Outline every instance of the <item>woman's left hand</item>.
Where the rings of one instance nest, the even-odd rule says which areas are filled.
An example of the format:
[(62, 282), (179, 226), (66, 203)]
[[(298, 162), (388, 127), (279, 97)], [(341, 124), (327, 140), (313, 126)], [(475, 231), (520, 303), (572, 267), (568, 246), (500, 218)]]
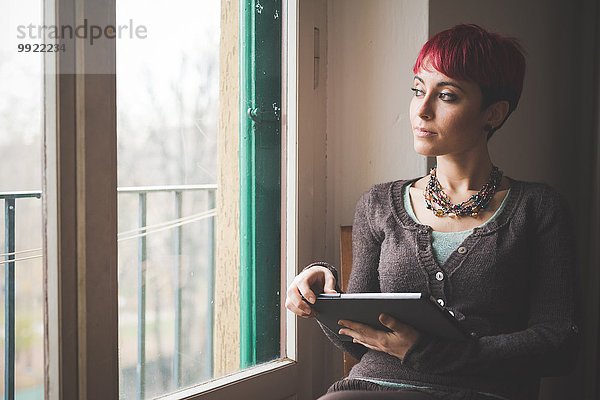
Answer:
[(386, 314), (380, 314), (379, 321), (393, 332), (388, 332), (376, 329), (368, 325), (347, 320), (338, 321), (338, 324), (343, 327), (338, 333), (353, 337), (353, 342), (361, 344), (368, 348), (375, 350), (384, 352), (399, 358), (403, 359), (408, 350), (412, 347), (419, 337), (419, 332), (410, 326), (400, 322), (396, 319)]

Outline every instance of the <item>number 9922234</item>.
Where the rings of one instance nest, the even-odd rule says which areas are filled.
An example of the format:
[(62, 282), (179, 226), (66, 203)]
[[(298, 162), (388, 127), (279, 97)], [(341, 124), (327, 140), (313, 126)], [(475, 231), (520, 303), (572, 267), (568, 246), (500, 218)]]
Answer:
[(65, 44), (24, 44), (20, 43), (17, 47), (18, 52), (35, 53), (58, 52), (65, 52)]

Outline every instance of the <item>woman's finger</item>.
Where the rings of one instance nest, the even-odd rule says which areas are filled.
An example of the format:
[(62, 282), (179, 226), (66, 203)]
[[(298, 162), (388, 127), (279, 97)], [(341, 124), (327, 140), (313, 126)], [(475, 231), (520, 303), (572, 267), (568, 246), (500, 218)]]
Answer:
[(336, 280), (332, 273), (328, 271), (328, 273), (326, 273), (325, 278), (324, 292), (330, 294), (337, 293), (335, 289)]
[(297, 284), (298, 290), (301, 296), (301, 298), (305, 299), (305, 300), (309, 302), (307, 303), (314, 304), (316, 300), (316, 295), (315, 295), (306, 279), (300, 279)]
[(314, 314), (312, 309), (309, 304), (304, 301), (296, 286), (291, 286), (287, 293), (286, 304), (286, 308), (298, 315), (304, 317), (308, 317)]
[(401, 337), (405, 341), (414, 343), (419, 336), (419, 332), (411, 326), (401, 322), (398, 320), (390, 316), (385, 314), (381, 314), (379, 318), (382, 324), (392, 330), (394, 335)]
[(337, 322), (339, 325), (345, 327), (342, 330), (349, 333), (342, 333), (352, 337), (362, 342), (375, 346), (381, 341), (381, 336), (384, 332), (373, 328), (368, 325), (352, 321), (342, 320)]
[(395, 318), (389, 315), (385, 314), (381, 314), (379, 317), (379, 321), (385, 326), (395, 332), (402, 332), (406, 330), (408, 326)]
[(295, 304), (286, 300), (286, 308), (295, 314), (299, 316), (304, 318), (308, 318), (313, 316), (313, 311), (311, 310), (309, 306), (307, 310), (304, 306), (302, 308)]
[(349, 328), (365, 336), (371, 336), (371, 337), (375, 336), (382, 331), (375, 329), (368, 325), (353, 321), (347, 320), (338, 320), (338, 325), (344, 326)]
[(362, 345), (366, 347), (375, 350), (380, 351), (382, 350), (374, 346), (367, 343), (365, 343), (357, 339), (353, 339), (353, 343), (361, 344)]
[(383, 351), (378, 342), (376, 341), (372, 341), (372, 338), (363, 336), (358, 332), (348, 328), (343, 328), (339, 330), (339, 334), (346, 335), (352, 337), (353, 343), (357, 343), (362, 345), (368, 348), (379, 351)]
[(361, 340), (360, 334), (357, 332), (351, 329), (345, 328), (343, 328), (338, 331), (338, 332), (340, 335), (344, 335), (349, 336), (353, 338), (353, 340)]

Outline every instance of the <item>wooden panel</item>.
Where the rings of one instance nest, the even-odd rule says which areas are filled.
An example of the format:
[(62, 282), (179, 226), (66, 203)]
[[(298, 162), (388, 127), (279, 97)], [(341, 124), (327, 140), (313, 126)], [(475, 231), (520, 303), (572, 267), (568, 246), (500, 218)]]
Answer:
[(352, 266), (352, 226), (341, 226), (340, 239), (340, 255), (341, 269), (340, 274), (342, 291), (347, 291), (347, 287)]
[(218, 160), (219, 164), (217, 200), (216, 262), (215, 279), (214, 364), (214, 376), (218, 377), (238, 371), (240, 365), (239, 320), (240, 316), (239, 303), (239, 168), (238, 158), (239, 108), (238, 84), (239, 68), (238, 43), (238, 2), (231, 0), (221, 0), (221, 10), (220, 97), (218, 144)]

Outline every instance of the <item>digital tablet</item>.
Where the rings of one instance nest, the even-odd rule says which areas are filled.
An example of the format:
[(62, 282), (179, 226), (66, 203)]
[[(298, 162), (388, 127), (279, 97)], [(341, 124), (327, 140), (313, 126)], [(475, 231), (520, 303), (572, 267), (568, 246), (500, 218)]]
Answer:
[(379, 322), (379, 315), (383, 313), (394, 317), (400, 321), (430, 335), (455, 340), (464, 340), (469, 336), (449, 311), (443, 308), (429, 295), (425, 293), (363, 293), (343, 294), (320, 294), (312, 307), (317, 313), (316, 318), (343, 341), (353, 341), (350, 336), (338, 334), (340, 327), (337, 322), (341, 320), (349, 320), (364, 323), (381, 330), (391, 331)]

